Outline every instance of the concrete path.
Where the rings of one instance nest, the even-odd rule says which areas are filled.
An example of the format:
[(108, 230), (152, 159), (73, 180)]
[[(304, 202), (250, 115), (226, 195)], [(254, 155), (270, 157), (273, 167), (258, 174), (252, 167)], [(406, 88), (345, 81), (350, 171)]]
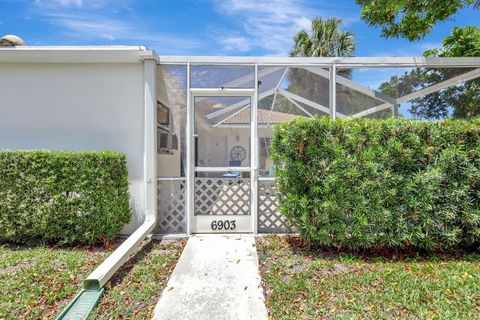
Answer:
[(236, 235), (206, 235), (204, 236), (194, 236), (190, 238), (154, 311), (154, 320), (172, 320), (176, 319), (189, 320), (214, 320), (218, 319), (227, 320), (267, 320), (267, 313), (264, 303), (263, 291), (260, 282), (257, 253), (254, 236)]

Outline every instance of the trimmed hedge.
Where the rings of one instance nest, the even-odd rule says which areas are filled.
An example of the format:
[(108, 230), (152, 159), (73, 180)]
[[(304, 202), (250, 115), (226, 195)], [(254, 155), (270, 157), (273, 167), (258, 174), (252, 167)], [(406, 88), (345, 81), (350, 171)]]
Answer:
[(364, 248), (414, 246), (426, 249), (442, 249), (457, 246), (480, 246), (480, 120), (463, 121), (426, 122), (403, 120), (345, 120), (331, 121), (323, 117), (310, 120), (300, 119), (276, 126), (272, 145), (274, 157), (277, 164), (276, 172), (281, 211), (291, 225), (297, 228), (303, 238), (312, 243), (355, 250)]
[(23, 243), (91, 244), (112, 241), (131, 217), (128, 190), (128, 175), (125, 155), (112, 152), (62, 152), (40, 151), (0, 151), (0, 242)]

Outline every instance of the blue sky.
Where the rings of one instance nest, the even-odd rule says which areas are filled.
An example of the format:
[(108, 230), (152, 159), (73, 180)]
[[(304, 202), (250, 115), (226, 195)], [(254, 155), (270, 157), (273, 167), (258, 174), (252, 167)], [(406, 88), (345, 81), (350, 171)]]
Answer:
[(479, 25), (480, 12), (472, 9), (465, 9), (448, 21), (437, 26), (429, 36), (419, 42), (411, 43), (405, 40), (391, 39), (381, 39), (379, 29), (372, 28), (360, 19), (360, 7), (352, 0), (272, 0), (268, 1), (254, 0), (165, 0), (161, 1), (147, 0), (138, 1), (128, 0), (0, 0), (0, 34), (18, 34), (30, 45), (145, 45), (153, 48), (161, 55), (287, 55), (292, 45), (292, 37), (297, 30), (307, 27), (311, 18), (317, 16), (328, 18), (334, 16), (344, 18), (344, 27), (355, 34), (358, 45), (357, 56), (409, 56), (420, 55), (424, 50), (440, 46), (444, 36), (449, 34), (454, 25)]

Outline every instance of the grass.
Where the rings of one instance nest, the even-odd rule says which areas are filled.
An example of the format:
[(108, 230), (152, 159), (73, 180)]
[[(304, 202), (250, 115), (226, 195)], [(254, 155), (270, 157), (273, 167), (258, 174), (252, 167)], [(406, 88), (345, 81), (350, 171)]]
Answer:
[(106, 258), (110, 251), (100, 247), (87, 247), (63, 248), (42, 246), (36, 247), (14, 246), (0, 245), (0, 319), (53, 319), (67, 304), (72, 297), (78, 292), (81, 285), (81, 280), (101, 262)]
[(280, 319), (480, 319), (480, 254), (476, 253), (451, 255), (410, 253), (402, 255), (392, 255), (387, 258), (377, 255), (370, 256), (305, 250), (298, 239), (292, 237), (270, 236), (259, 240), (257, 244), (263, 283), (269, 315), (273, 320)]
[(151, 318), (153, 310), (183, 249), (185, 241), (147, 241), (141, 248), (114, 276), (106, 286), (105, 292), (100, 304), (89, 319), (147, 319)]
[[(111, 253), (114, 248), (106, 249), (102, 247), (82, 247), (68, 248), (41, 246), (33, 247), (0, 245), (0, 320), (13, 319), (54, 319), (80, 290), (82, 280)], [(184, 241), (145, 241), (132, 258), (123, 265), (106, 286), (106, 290), (99, 306), (95, 311), (91, 319), (144, 319), (149, 318), (171, 272), (183, 249)], [(117, 242), (114, 246), (121, 244)]]

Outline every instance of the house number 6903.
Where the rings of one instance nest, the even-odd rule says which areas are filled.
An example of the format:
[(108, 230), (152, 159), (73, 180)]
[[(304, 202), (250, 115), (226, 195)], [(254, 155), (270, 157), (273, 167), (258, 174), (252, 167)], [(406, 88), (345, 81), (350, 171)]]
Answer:
[(214, 230), (235, 230), (236, 228), (236, 221), (234, 220), (224, 220), (226, 221), (220, 220), (213, 220), (211, 223), (211, 229)]

